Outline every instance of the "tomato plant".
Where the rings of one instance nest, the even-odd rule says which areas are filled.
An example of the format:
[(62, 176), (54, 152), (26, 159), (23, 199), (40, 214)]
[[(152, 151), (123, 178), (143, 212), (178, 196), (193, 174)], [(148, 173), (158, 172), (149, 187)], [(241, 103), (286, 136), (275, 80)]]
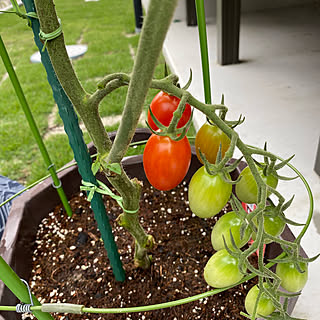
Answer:
[(148, 180), (156, 189), (163, 190), (170, 190), (179, 184), (183, 179), (188, 171), (191, 159), (191, 149), (189, 141), (186, 137), (179, 141), (172, 141), (169, 137), (152, 134), (148, 140), (143, 155), (143, 162), (144, 170)]
[[(163, 125), (168, 126), (172, 120), (174, 111), (177, 109), (180, 102), (180, 99), (174, 96), (172, 96), (162, 91), (160, 91), (153, 99), (150, 105), (151, 110), (154, 115)], [(185, 104), (185, 109), (178, 123), (177, 128), (181, 128), (187, 123), (190, 118), (191, 114), (191, 107), (189, 104)], [(156, 131), (159, 129), (151, 117), (150, 111), (148, 111), (148, 123), (152, 129)]]
[(208, 261), (204, 269), (204, 278), (207, 284), (215, 288), (222, 288), (233, 285), (240, 281), (244, 275), (240, 271), (238, 267), (238, 259), (232, 256), (228, 253), (226, 249), (223, 249), (216, 252)]
[(200, 162), (203, 163), (202, 158), (201, 160), (199, 149), (200, 149), (210, 163), (215, 163), (220, 144), (221, 144), (221, 152), (223, 157), (225, 153), (228, 149), (230, 145), (230, 139), (221, 129), (214, 125), (208, 124), (210, 123), (206, 123), (202, 125), (202, 126), (196, 134), (195, 145), (197, 156)]
[(276, 274), (280, 277), (281, 281), (281, 286), (286, 290), (290, 292), (297, 292), (303, 289), (308, 279), (308, 268), (307, 263), (301, 262), (300, 261), (299, 265), (302, 271), (304, 271), (303, 273), (299, 272), (296, 268), (293, 263), (287, 262), (289, 263), (278, 263), (276, 269)]
[(226, 248), (223, 239), (223, 235), (224, 237), (228, 248), (232, 249), (233, 247), (230, 234), (230, 229), (234, 240), (236, 245), (240, 248), (248, 242), (250, 238), (251, 232), (250, 227), (246, 228), (243, 238), (241, 240), (240, 233), (240, 229), (242, 221), (238, 215), (232, 211), (227, 213), (226, 213), (217, 221), (212, 230), (211, 237), (211, 241), (214, 249), (217, 251)]
[[(247, 203), (257, 203), (258, 190), (256, 181), (253, 176), (249, 167), (246, 167), (240, 174), (241, 179), (236, 185), (235, 192), (240, 201)], [(277, 184), (278, 184), (278, 180), (275, 176), (271, 175), (265, 176), (262, 168), (258, 167), (258, 171), (262, 178), (264, 182), (272, 188), (276, 188)], [(267, 193), (270, 195), (270, 192)]]
[[(276, 310), (270, 298), (264, 293), (263, 292), (259, 300), (257, 308), (257, 315), (264, 316), (266, 317)], [(248, 313), (248, 314), (252, 315), (254, 310), (258, 295), (260, 290), (257, 285), (254, 285), (249, 291), (245, 299), (245, 308)], [(263, 285), (267, 286), (267, 283)]]
[[(232, 185), (224, 181), (220, 174), (210, 175), (206, 170), (204, 166), (201, 166), (193, 176), (190, 182), (188, 191), (189, 205), (193, 213), (202, 218), (208, 218), (213, 216), (220, 212), (226, 204), (230, 197), (232, 190)], [(228, 178), (230, 179), (230, 174)]]

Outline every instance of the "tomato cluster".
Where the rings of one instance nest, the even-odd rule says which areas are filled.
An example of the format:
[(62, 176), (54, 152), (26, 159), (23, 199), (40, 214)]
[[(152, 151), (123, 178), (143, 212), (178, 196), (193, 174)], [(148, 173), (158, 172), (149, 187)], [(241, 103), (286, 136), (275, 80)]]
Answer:
[[(229, 253), (234, 247), (241, 248), (249, 242), (250, 238), (255, 239), (257, 233), (248, 226), (241, 234), (240, 230), (244, 220), (236, 212), (232, 211), (221, 216), (212, 229), (211, 237), (212, 247), (216, 251), (208, 261), (204, 269), (204, 278), (208, 285), (217, 288), (222, 288), (235, 285), (244, 277), (244, 271), (239, 269), (238, 259)], [(143, 157), (144, 170), (149, 181), (154, 187), (160, 190), (170, 190), (179, 184), (184, 178), (189, 168), (191, 157), (191, 149), (187, 136), (175, 142), (168, 136), (152, 134), (146, 145)], [(231, 180), (230, 175), (224, 171), (224, 174), (208, 172), (206, 164), (198, 169), (189, 182), (188, 197), (190, 208), (195, 215), (201, 218), (210, 218), (221, 212), (229, 200), (232, 192), (232, 184), (225, 180)], [(215, 164), (219, 154), (220, 160), (230, 146), (230, 139), (217, 127), (209, 123), (205, 123), (196, 134), (195, 144), (197, 155), (202, 164), (204, 158), (208, 164)], [(306, 263), (300, 263), (300, 270), (296, 270), (294, 263), (282, 263), (277, 264), (276, 273), (281, 280), (281, 287), (290, 292), (296, 292), (301, 290), (306, 283), (308, 276)], [(154, 116), (165, 126), (169, 126), (174, 112), (178, 107), (180, 99), (161, 92), (156, 95), (151, 104), (150, 108)], [(235, 190), (236, 197), (244, 203), (253, 204), (258, 202), (258, 190), (256, 182), (249, 167), (246, 167), (240, 174), (241, 179), (236, 183)], [(256, 309), (256, 313), (262, 316), (267, 316), (275, 310), (272, 300), (265, 293), (259, 294), (259, 286), (254, 286), (248, 293), (245, 300), (245, 308), (249, 314), (253, 314), (258, 296), (259, 300)], [(263, 225), (265, 234), (271, 237), (278, 237), (283, 232), (285, 225), (284, 219), (277, 214), (275, 206), (268, 204), (263, 213)], [(272, 188), (277, 188), (278, 178), (272, 174), (266, 176), (258, 163), (257, 170), (264, 182)], [(187, 103), (183, 114), (176, 128), (181, 128), (189, 121), (191, 114), (191, 108)], [(149, 126), (154, 130), (158, 129), (149, 112), (148, 117)], [(258, 220), (253, 218), (253, 224), (258, 227)], [(264, 284), (266, 289), (268, 284)]]
[[(165, 191), (176, 187), (184, 178), (189, 168), (191, 160), (191, 149), (190, 144), (186, 136), (177, 141), (172, 140), (169, 136), (164, 136), (154, 134), (148, 139), (143, 156), (143, 164), (145, 173), (148, 180), (156, 189)], [(173, 114), (179, 106), (180, 99), (161, 91), (153, 99), (150, 106), (152, 113), (160, 123), (168, 127), (173, 117)], [(191, 116), (191, 106), (186, 103), (185, 109), (178, 123), (177, 128), (180, 128), (187, 124)], [(155, 131), (159, 129), (152, 119), (149, 109), (148, 116), (148, 125)]]

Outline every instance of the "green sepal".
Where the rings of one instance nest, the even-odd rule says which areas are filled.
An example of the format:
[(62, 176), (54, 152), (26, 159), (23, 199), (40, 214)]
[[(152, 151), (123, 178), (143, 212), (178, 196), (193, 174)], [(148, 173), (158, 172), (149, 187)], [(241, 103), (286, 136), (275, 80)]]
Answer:
[(285, 203), (282, 205), (281, 210), (282, 211), (284, 211), (288, 209), (292, 203), (294, 199), (295, 195), (293, 195), (290, 200), (289, 200)]
[(216, 160), (215, 164), (217, 165), (221, 162), (222, 158), (222, 145), (220, 142), (218, 151), (217, 153)]
[(228, 172), (231, 172), (235, 170), (238, 166), (243, 158), (243, 156), (241, 156), (241, 157), (231, 164), (229, 164), (231, 165), (227, 164), (227, 168)]
[[(156, 125), (159, 129), (164, 130), (166, 129), (166, 126), (165, 126), (156, 118), (151, 109), (149, 105), (149, 107), (148, 110), (152, 119)], [(151, 129), (149, 124), (147, 123), (148, 126), (152, 131), (153, 132), (155, 133), (155, 131)]]
[(237, 127), (237, 126), (242, 124), (245, 120), (245, 117), (240, 114), (239, 119), (234, 121), (230, 121), (226, 120), (225, 123), (230, 127), (233, 129)]
[(292, 177), (288, 177), (282, 176), (275, 172), (273, 172), (273, 175), (280, 180), (287, 181), (291, 181), (297, 179), (299, 176)]
[[(264, 161), (266, 165), (269, 165), (269, 158), (266, 156), (264, 156)], [(264, 147), (264, 151), (268, 152), (267, 151), (267, 141), (265, 141)]]
[(282, 168), (288, 164), (294, 157), (296, 155), (292, 155), (292, 156), (276, 165), (275, 168), (275, 170), (278, 170)]

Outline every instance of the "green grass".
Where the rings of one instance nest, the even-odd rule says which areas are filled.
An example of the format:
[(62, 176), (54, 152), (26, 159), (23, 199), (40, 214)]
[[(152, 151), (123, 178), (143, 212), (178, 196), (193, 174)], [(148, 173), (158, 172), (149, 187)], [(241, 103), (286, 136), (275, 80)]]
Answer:
[[(62, 23), (66, 44), (73, 44), (80, 43), (88, 45), (88, 52), (81, 58), (73, 61), (74, 67), (83, 85), (88, 92), (93, 92), (99, 79), (107, 74), (115, 72), (131, 72), (133, 65), (133, 58), (131, 52), (136, 52), (139, 36), (134, 34), (135, 25), (132, 1), (122, 0), (113, 0), (94, 2), (87, 2), (76, 0), (56, 0), (56, 9)], [(4, 78), (6, 72), (3, 63), (0, 64), (0, 174), (25, 184), (29, 184), (47, 174), (46, 168), (27, 122), (13, 90), (10, 80)], [(45, 70), (41, 64), (30, 64), (30, 57), (37, 49), (34, 43), (32, 30), (26, 25), (26, 21), (13, 14), (1, 14), (0, 19), (0, 25), (1, 35), (9, 54), (24, 92), (42, 136), (48, 131), (48, 117), (51, 113), (55, 104), (50, 86), (47, 81)], [(73, 154), (65, 134), (51, 136), (44, 140), (52, 160), (58, 168), (73, 159)], [(121, 114), (125, 99), (126, 88), (120, 88), (108, 96), (101, 105), (100, 111), (101, 117)], [(155, 71), (155, 77), (160, 79), (163, 75), (163, 58)], [(150, 90), (147, 96), (145, 110), (155, 94), (156, 90)], [(63, 125), (57, 113), (54, 120), (55, 125)], [(86, 144), (90, 141), (88, 135), (84, 134)], [(117, 125), (107, 129), (116, 131)]]

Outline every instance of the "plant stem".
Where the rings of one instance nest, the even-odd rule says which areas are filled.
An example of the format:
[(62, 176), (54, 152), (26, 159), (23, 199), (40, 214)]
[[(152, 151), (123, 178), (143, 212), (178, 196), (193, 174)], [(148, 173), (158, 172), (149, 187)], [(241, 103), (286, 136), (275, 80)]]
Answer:
[[(162, 49), (162, 45), (171, 21), (177, 0), (165, 0), (161, 1), (151, 0), (149, 7), (147, 17), (144, 21), (135, 62), (129, 86), (121, 122), (116, 137), (106, 161), (110, 163), (119, 163), (124, 156), (128, 148), (133, 136), (139, 120), (147, 93), (150, 86), (155, 68)], [(153, 239), (146, 234), (138, 222), (138, 214), (131, 215), (124, 211), (120, 220), (123, 224), (136, 240), (136, 248), (135, 261), (136, 265), (146, 268), (150, 266), (150, 260), (147, 254), (147, 249), (153, 246)], [(124, 207), (128, 210), (134, 210), (139, 206), (140, 192), (140, 184), (134, 181), (130, 184), (121, 175), (110, 178), (108, 179), (121, 195), (124, 201)]]
[[(90, 95), (85, 91), (77, 77), (67, 53), (64, 41), (63, 32), (60, 36), (50, 41), (48, 41), (46, 47), (48, 51), (53, 67), (61, 85), (82, 119), (99, 153), (104, 154), (110, 150), (111, 146), (111, 142), (104, 128), (96, 105), (87, 103)], [(41, 30), (46, 33), (50, 33), (56, 30), (59, 26), (59, 22), (54, 5), (53, 0), (35, 0), (35, 3), (40, 23)]]
[(172, 19), (177, 0), (160, 0), (162, 1), (151, 0), (142, 30), (136, 58), (133, 69), (123, 113), (123, 118), (120, 124), (116, 138), (109, 155), (109, 159), (111, 162), (119, 162), (125, 154), (132, 138), (139, 119), (148, 90), (150, 86), (155, 68), (162, 49), (163, 42)]

